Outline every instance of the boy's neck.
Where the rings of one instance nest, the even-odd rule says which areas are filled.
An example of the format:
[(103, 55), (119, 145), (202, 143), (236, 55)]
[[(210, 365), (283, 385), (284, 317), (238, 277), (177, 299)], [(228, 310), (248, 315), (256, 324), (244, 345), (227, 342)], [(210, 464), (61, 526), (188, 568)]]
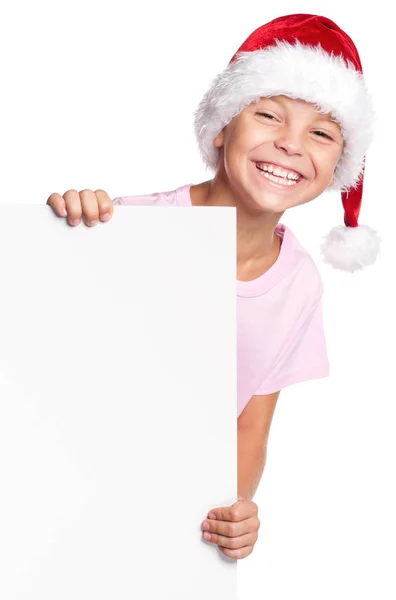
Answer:
[(279, 255), (282, 240), (274, 231), (282, 214), (259, 213), (251, 210), (231, 193), (218, 177), (190, 187), (190, 193), (192, 206), (232, 206), (237, 208), (237, 266), (238, 280), (247, 281), (254, 279), (268, 270), (275, 262)]

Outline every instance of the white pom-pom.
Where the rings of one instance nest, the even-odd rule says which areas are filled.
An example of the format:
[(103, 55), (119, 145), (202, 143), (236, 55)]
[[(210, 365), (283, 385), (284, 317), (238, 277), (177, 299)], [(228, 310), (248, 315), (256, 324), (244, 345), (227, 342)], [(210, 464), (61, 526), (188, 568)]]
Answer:
[(377, 232), (368, 226), (362, 225), (355, 227), (348, 227), (341, 225), (335, 227), (324, 237), (324, 241), (321, 247), (321, 252), (325, 262), (336, 268), (349, 272), (354, 272), (374, 263), (380, 251), (380, 239)]

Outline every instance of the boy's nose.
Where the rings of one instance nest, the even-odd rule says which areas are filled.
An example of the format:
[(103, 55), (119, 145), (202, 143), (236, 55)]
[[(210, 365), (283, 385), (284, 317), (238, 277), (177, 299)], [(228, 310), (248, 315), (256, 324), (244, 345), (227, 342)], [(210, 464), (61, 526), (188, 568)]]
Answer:
[(274, 143), (276, 147), (280, 150), (284, 151), (289, 155), (298, 155), (302, 156), (304, 153), (303, 144), (301, 135), (295, 132), (293, 133), (289, 130), (279, 134)]

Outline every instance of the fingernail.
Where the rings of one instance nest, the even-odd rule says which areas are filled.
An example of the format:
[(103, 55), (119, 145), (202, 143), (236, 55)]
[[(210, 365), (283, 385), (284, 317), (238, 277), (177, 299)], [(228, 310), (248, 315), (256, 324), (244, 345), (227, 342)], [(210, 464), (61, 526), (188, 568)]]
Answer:
[(208, 531), (210, 528), (210, 527), (209, 523), (205, 522), (203, 524), (203, 530), (204, 530)]
[(65, 208), (62, 208), (61, 211), (60, 210), (62, 216), (67, 216), (67, 212)]
[(203, 535), (204, 539), (206, 540), (210, 540), (211, 538), (211, 534), (206, 532)]
[(88, 224), (90, 226), (95, 226), (98, 222), (98, 220), (91, 220), (93, 221), (89, 221)]
[(214, 513), (210, 512), (208, 515), (208, 518), (211, 519), (216, 519), (216, 515)]
[(76, 225), (80, 224), (81, 220), (82, 219), (75, 219), (71, 221), (72, 226), (73, 225)]
[(101, 218), (102, 218), (102, 221), (108, 221), (110, 218), (110, 214), (108, 213), (104, 213)]

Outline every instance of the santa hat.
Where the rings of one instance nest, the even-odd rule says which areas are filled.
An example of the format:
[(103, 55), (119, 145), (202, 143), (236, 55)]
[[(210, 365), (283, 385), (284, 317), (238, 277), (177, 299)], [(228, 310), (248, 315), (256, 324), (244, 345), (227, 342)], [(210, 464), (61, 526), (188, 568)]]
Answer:
[(371, 100), (366, 88), (358, 52), (351, 38), (331, 20), (322, 16), (306, 14), (293, 14), (278, 18), (256, 29), (246, 40), (232, 58), (225, 70), (216, 77), (196, 110), (194, 126), (200, 152), (207, 167), (216, 170), (219, 158), (219, 149), (213, 145), (213, 140), (226, 125), (247, 106), (261, 97), (283, 95), (313, 103), (321, 112), (331, 113), (340, 126), (345, 140), (343, 153), (336, 167), (334, 181), (327, 189), (340, 191), (344, 210), (344, 225), (335, 226), (324, 239), (321, 249), (324, 261), (336, 268), (352, 272), (375, 262), (379, 252), (380, 240), (376, 231), (367, 226), (357, 224), (361, 206), (366, 153), (373, 139), (372, 126), (375, 118)]

